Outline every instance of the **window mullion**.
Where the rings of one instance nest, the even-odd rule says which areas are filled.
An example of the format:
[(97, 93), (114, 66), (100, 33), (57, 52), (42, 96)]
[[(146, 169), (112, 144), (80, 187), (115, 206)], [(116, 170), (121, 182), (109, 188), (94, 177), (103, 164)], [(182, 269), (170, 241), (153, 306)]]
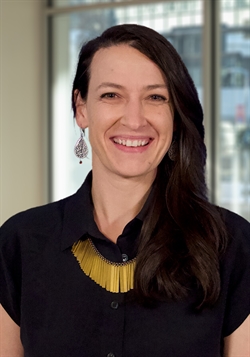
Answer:
[(216, 153), (218, 149), (219, 140), (218, 136), (219, 132), (220, 100), (220, 31), (220, 1), (208, 0), (204, 0), (204, 30), (203, 34), (204, 38), (203, 44), (203, 66), (204, 70), (203, 75), (203, 82), (204, 94), (203, 99), (205, 122), (206, 138), (206, 142), (208, 154), (207, 169), (207, 176), (208, 186), (210, 190), (210, 200), (215, 203), (217, 200), (216, 187), (218, 171), (216, 170), (217, 164), (216, 165), (217, 160)]

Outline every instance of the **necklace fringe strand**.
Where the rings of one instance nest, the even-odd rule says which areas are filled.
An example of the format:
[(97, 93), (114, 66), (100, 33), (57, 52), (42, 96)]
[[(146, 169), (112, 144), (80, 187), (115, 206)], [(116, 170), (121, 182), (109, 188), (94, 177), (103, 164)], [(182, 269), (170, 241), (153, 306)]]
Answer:
[(136, 258), (127, 262), (119, 263), (115, 263), (108, 260), (101, 255), (94, 245), (90, 238), (84, 241), (80, 240), (74, 244), (72, 248), (72, 252), (75, 257), (79, 263), (81, 268), (86, 275), (90, 277), (93, 281), (108, 291), (114, 293), (125, 293), (134, 288), (134, 272), (135, 268)]

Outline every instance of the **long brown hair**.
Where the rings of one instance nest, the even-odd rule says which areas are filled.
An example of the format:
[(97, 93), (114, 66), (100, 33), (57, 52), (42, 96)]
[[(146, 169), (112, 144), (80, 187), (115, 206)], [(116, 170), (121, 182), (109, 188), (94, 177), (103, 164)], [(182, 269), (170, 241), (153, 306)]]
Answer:
[(218, 209), (208, 201), (205, 177), (206, 149), (204, 142), (203, 111), (193, 82), (182, 60), (172, 45), (163, 36), (151, 29), (138, 25), (126, 24), (112, 27), (108, 29), (100, 36), (90, 41), (82, 47), (72, 90), (72, 107), (75, 115), (75, 90), (79, 91), (82, 98), (86, 100), (90, 75), (90, 66), (94, 55), (99, 49), (122, 44), (127, 44), (144, 54), (156, 64), (165, 76), (170, 96), (170, 101), (174, 111), (175, 131), (174, 136), (176, 152), (174, 161), (170, 160), (167, 153), (158, 167), (157, 176), (154, 183), (154, 201), (150, 208), (144, 221), (138, 244), (138, 251), (135, 275), (135, 292), (139, 300), (144, 303), (160, 300), (166, 298), (177, 299), (185, 297), (191, 282), (201, 291), (201, 299), (196, 303), (199, 307), (215, 303), (218, 298), (220, 290), (219, 257), (226, 247), (227, 241), (225, 226)]

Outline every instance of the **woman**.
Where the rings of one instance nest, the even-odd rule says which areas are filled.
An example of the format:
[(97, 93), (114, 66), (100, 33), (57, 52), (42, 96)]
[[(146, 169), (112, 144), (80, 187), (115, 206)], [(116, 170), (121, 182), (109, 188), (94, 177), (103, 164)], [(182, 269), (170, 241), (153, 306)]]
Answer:
[[(16, 215), (1, 228), (1, 302), (4, 308), (3, 333), (7, 355), (31, 357), (79, 356), (94, 357), (104, 356), (145, 357), (209, 357), (249, 355), (249, 343), (250, 249), (250, 225), (242, 217), (208, 203), (204, 173), (206, 154), (204, 142), (203, 114), (194, 85), (178, 54), (166, 39), (151, 29), (136, 25), (120, 25), (106, 30), (102, 35), (82, 47), (72, 92), (72, 106), (78, 126), (83, 130), (88, 127), (92, 151), (93, 169), (82, 186), (76, 194), (63, 200)], [(80, 158), (84, 157), (85, 145), (83, 136), (74, 149)], [(7, 332), (7, 324), (12, 332)]]

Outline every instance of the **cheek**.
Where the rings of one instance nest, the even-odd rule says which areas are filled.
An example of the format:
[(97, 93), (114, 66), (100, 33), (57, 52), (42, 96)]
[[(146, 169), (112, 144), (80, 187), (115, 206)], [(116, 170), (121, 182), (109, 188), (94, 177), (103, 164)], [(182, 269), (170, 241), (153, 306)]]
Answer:
[(169, 107), (165, 107), (154, 111), (152, 111), (151, 117), (154, 118), (156, 124), (157, 122), (158, 124), (159, 130), (161, 130), (161, 132), (165, 132), (167, 136), (170, 130), (171, 133), (173, 131), (174, 123), (174, 117)]
[(122, 109), (117, 107), (118, 106), (109, 107), (111, 106), (103, 106), (100, 108), (96, 108), (92, 111), (90, 117), (89, 115), (89, 119), (90, 125), (91, 125), (97, 129), (98, 131), (107, 129), (110, 125), (119, 119), (122, 115)]
[(161, 122), (161, 127), (159, 129), (160, 134), (163, 136), (163, 140), (171, 140), (173, 135), (174, 126), (172, 118), (166, 118), (164, 119), (166, 120)]

